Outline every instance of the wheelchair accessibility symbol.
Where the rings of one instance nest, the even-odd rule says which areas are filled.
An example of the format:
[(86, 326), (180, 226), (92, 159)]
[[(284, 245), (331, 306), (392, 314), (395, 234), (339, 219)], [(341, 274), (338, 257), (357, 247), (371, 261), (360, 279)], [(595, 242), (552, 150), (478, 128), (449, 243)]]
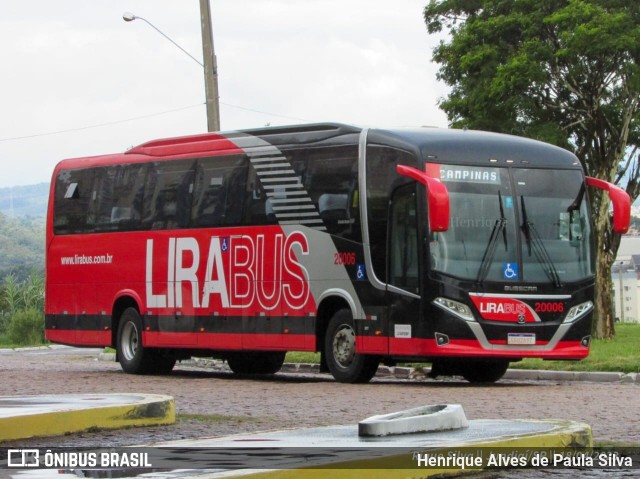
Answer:
[(361, 281), (366, 279), (366, 269), (364, 264), (358, 264), (357, 267), (357, 272), (356, 274), (357, 280)]
[(503, 277), (506, 279), (510, 280), (514, 280), (518, 279), (518, 264), (516, 263), (504, 263), (503, 266)]

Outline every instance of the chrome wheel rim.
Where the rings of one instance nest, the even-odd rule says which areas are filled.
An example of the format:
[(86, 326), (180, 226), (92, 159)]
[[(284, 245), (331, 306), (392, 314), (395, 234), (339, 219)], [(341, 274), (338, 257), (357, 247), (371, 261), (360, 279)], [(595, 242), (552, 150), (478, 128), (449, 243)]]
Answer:
[(333, 355), (338, 365), (343, 368), (347, 368), (353, 361), (355, 354), (355, 331), (348, 325), (341, 325), (335, 335), (333, 341)]
[(138, 350), (139, 344), (139, 334), (135, 324), (130, 321), (124, 325), (122, 333), (122, 349), (121, 353), (127, 361), (133, 360)]

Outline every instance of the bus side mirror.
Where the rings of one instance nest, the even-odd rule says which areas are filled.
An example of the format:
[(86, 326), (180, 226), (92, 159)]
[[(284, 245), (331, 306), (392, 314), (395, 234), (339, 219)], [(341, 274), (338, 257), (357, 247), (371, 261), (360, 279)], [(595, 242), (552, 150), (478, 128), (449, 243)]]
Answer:
[(613, 184), (593, 177), (586, 177), (586, 181), (587, 185), (607, 191), (613, 205), (613, 226), (614, 232), (622, 234), (626, 233), (628, 231), (630, 224), (630, 213), (631, 201), (629, 196), (624, 190)]
[(429, 212), (429, 224), (431, 232), (443, 232), (448, 230), (449, 226), (449, 217), (450, 207), (449, 194), (445, 185), (440, 181), (427, 175), (426, 173), (415, 168), (404, 165), (398, 165), (397, 170), (398, 174), (409, 177), (425, 185), (427, 192), (427, 197)]

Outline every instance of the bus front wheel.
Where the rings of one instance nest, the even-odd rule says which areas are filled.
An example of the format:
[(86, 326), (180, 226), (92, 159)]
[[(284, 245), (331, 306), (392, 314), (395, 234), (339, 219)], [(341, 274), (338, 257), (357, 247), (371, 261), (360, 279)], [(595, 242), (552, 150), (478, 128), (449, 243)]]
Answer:
[(349, 309), (340, 309), (330, 319), (326, 332), (324, 350), (327, 365), (332, 375), (338, 382), (349, 383), (367, 383), (375, 374), (379, 364), (379, 357), (356, 353), (356, 337), (353, 318)]

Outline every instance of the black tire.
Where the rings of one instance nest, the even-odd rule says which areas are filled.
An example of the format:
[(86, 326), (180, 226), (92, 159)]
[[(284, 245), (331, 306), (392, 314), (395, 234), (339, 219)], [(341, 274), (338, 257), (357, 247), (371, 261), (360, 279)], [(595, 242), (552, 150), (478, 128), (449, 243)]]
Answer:
[(171, 373), (176, 363), (177, 359), (169, 353), (162, 350), (152, 350), (146, 349), (147, 353), (151, 353), (152, 359), (152, 364), (150, 372), (153, 374), (163, 375)]
[(495, 383), (503, 377), (507, 370), (509, 365), (509, 361), (483, 361), (479, 360), (470, 362), (463, 367), (461, 373), (464, 378), (471, 383)]
[(143, 347), (142, 336), (143, 327), (142, 320), (138, 312), (135, 308), (127, 308), (120, 318), (117, 336), (117, 356), (122, 369), (127, 373), (134, 374), (167, 374), (171, 372), (177, 359), (161, 349), (152, 349)]
[(137, 310), (130, 307), (125, 310), (120, 319), (118, 328), (117, 339), (117, 354), (121, 367), (126, 373), (135, 374), (148, 374), (151, 370), (151, 355), (143, 345), (142, 340), (142, 336), (143, 326), (141, 318)]
[(256, 374), (275, 374), (280, 370), (284, 362), (286, 352), (235, 352), (228, 355), (227, 358), (228, 365), (235, 374), (245, 375)]
[(380, 361), (378, 357), (356, 353), (355, 341), (356, 337), (353, 318), (349, 309), (341, 309), (334, 314), (329, 322), (325, 336), (324, 353), (329, 370), (337, 382), (348, 383), (364, 383), (369, 382), (376, 372)]

